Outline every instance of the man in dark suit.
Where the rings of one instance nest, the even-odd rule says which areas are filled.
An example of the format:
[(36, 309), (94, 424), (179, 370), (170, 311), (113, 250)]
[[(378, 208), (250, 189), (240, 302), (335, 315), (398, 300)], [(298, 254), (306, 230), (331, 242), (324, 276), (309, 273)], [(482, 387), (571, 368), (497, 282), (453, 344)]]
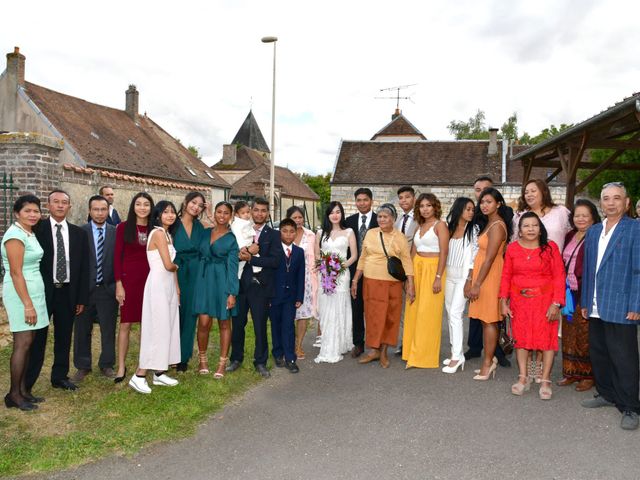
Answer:
[(275, 273), (275, 294), (271, 301), (269, 317), (271, 322), (272, 344), (272, 352), (277, 367), (285, 367), (292, 373), (296, 373), (300, 370), (296, 363), (297, 358), (295, 352), (295, 323), (296, 309), (301, 306), (304, 300), (305, 282), (305, 263), (304, 250), (293, 244), (296, 236), (297, 228), (295, 222), (290, 219), (285, 219), (280, 222), (279, 228), (281, 237), (280, 264)]
[(101, 336), (101, 352), (98, 364), (103, 375), (108, 378), (116, 378), (113, 368), (115, 363), (115, 337), (118, 308), (118, 303), (115, 297), (115, 282), (113, 269), (116, 229), (113, 225), (108, 224), (109, 204), (104, 197), (97, 195), (90, 198), (89, 203), (89, 214), (91, 221), (81, 227), (86, 233), (89, 253), (89, 303), (82, 313), (75, 319), (74, 348), (74, 364), (77, 369), (76, 374), (71, 378), (72, 382), (81, 382), (92, 370), (92, 351), (91, 353), (93, 324), (96, 319), (99, 324)]
[[(353, 230), (356, 236), (358, 250), (358, 254), (360, 254), (362, 243), (368, 229), (373, 228), (378, 226), (376, 214), (372, 211), (372, 191), (368, 188), (359, 188), (354, 192), (355, 202), (359, 212), (346, 218), (346, 225)], [(351, 355), (355, 359), (364, 352), (365, 326), (364, 319), (363, 282), (362, 278), (358, 281), (356, 298), (351, 300), (352, 308), (353, 341), (354, 345)], [(354, 278), (357, 264), (357, 261), (349, 267), (351, 278)]]
[[(71, 207), (70, 196), (64, 190), (53, 190), (48, 197), (49, 218), (40, 221), (35, 230), (36, 236), (44, 252), (39, 266), (44, 282), (47, 306), (54, 328), (54, 358), (51, 375), (52, 387), (73, 390), (78, 388), (68, 379), (71, 342), (75, 315), (81, 314), (88, 302), (89, 291), (88, 246), (85, 230), (66, 221), (66, 217)], [(30, 354), (25, 383), (29, 393), (39, 376), (44, 360), (48, 328), (37, 330)]]
[(99, 190), (99, 194), (106, 199), (109, 205), (108, 215), (106, 222), (109, 224), (116, 226), (121, 223), (121, 219), (117, 211), (113, 205), (115, 196), (113, 188), (106, 186), (102, 186)]
[[(255, 233), (254, 244), (241, 250), (239, 254), (240, 260), (246, 261), (240, 280), (240, 290), (237, 298), (238, 314), (232, 318), (232, 349), (230, 358), (231, 362), (225, 371), (232, 372), (240, 367), (244, 357), (245, 328), (250, 310), (251, 314), (255, 336), (254, 365), (257, 371), (264, 377), (270, 377), (266, 364), (268, 357), (267, 320), (270, 300), (275, 294), (274, 274), (280, 262), (282, 249), (279, 232), (266, 225), (269, 214), (269, 202), (262, 198), (257, 198), (253, 202), (251, 212)], [(260, 267), (260, 272), (254, 271), (254, 267)]]
[[(483, 329), (481, 320), (473, 318), (469, 318), (469, 328), (467, 344), (469, 348), (464, 355), (466, 360), (474, 358), (480, 357), (483, 349)], [(474, 182), (473, 187), (476, 200), (475, 215), (480, 214), (479, 204), (477, 204), (479, 198), (483, 190), (493, 186), (493, 181), (491, 177), (487, 176), (480, 176)], [(507, 367), (511, 367), (511, 362), (506, 357), (501, 347), (498, 345), (495, 352), (496, 357), (500, 366)], [(505, 220), (509, 225), (512, 221), (513, 215), (513, 209), (507, 206), (507, 217)]]
[(630, 202), (626, 189), (620, 181), (603, 185), (600, 203), (605, 218), (602, 223), (593, 225), (587, 232), (584, 242), (584, 252), (581, 305), (583, 318), (589, 318), (589, 350), (597, 393), (593, 398), (582, 401), (582, 406), (589, 408), (615, 406), (622, 413), (621, 428), (627, 430), (638, 429), (640, 409), (639, 384), (640, 379), (637, 328), (640, 318), (640, 224), (626, 215)]

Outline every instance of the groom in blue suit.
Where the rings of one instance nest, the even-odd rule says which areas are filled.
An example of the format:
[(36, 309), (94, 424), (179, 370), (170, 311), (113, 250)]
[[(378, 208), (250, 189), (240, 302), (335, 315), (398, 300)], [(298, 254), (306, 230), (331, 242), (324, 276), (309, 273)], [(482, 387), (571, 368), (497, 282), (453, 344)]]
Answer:
[(596, 224), (588, 230), (585, 240), (582, 295), (581, 301), (583, 317), (589, 319), (589, 331), (590, 353), (597, 393), (595, 397), (582, 402), (583, 406), (589, 408), (616, 406), (622, 414), (621, 428), (631, 430), (638, 429), (640, 408), (639, 387), (640, 378), (637, 327), (640, 316), (640, 223), (626, 216), (630, 201), (624, 185), (619, 182), (604, 184), (601, 194), (601, 208), (606, 218), (601, 224)]
[(305, 277), (305, 259), (303, 249), (293, 244), (296, 234), (296, 223), (290, 219), (285, 219), (280, 222), (281, 246), (280, 252), (281, 258), (278, 268), (275, 273), (275, 296), (271, 299), (270, 313), (272, 340), (272, 352), (277, 367), (285, 367), (292, 373), (297, 373), (299, 369), (296, 363), (295, 346), (295, 321), (296, 309), (302, 305), (304, 299)]

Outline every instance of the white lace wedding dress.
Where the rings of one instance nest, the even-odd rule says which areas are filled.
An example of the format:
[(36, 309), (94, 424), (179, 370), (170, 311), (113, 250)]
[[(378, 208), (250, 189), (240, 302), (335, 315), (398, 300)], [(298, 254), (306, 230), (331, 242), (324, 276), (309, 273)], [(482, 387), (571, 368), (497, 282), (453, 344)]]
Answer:
[[(353, 347), (352, 324), (352, 315), (350, 291), (350, 273), (348, 269), (338, 278), (335, 293), (328, 295), (324, 293), (321, 284), (319, 289), (318, 302), (319, 319), (322, 335), (320, 351), (315, 359), (315, 363), (335, 363), (341, 361), (344, 354), (350, 351)], [(346, 262), (350, 235), (355, 235), (351, 229), (346, 229), (333, 237), (321, 241), (321, 251), (326, 252), (333, 252), (339, 254)]]

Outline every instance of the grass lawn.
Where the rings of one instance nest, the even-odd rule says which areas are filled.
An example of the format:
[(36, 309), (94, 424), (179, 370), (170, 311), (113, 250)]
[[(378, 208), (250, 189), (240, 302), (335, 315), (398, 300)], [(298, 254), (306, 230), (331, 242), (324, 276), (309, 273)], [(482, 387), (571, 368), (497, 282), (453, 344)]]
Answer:
[[(252, 363), (254, 339), (252, 326), (247, 324), (245, 361), (242, 368), (220, 380), (215, 380), (212, 374), (204, 376), (197, 374), (197, 351), (191, 362), (189, 371), (185, 373), (169, 372), (181, 382), (177, 387), (158, 387), (151, 385), (153, 392), (149, 395), (139, 394), (127, 386), (128, 379), (118, 385), (102, 376), (96, 364), (99, 350), (99, 327), (94, 327), (94, 371), (80, 385), (75, 393), (52, 388), (49, 380), (52, 358), (52, 335), (50, 330), (46, 362), (39, 380), (34, 389), (34, 394), (47, 397), (36, 412), (22, 412), (0, 406), (0, 476), (37, 472), (64, 468), (85, 463), (110, 454), (132, 454), (151, 442), (162, 441), (188, 436), (212, 413), (222, 408), (231, 398), (240, 394), (259, 381), (261, 377), (255, 373)], [(11, 346), (0, 348), (0, 391), (4, 397), (9, 388), (9, 361)], [(209, 350), (209, 363), (211, 371), (215, 370), (219, 355), (217, 322), (213, 325)], [(132, 331), (128, 362), (128, 377), (137, 365), (139, 332), (139, 329)], [(76, 372), (72, 366), (70, 375)]]

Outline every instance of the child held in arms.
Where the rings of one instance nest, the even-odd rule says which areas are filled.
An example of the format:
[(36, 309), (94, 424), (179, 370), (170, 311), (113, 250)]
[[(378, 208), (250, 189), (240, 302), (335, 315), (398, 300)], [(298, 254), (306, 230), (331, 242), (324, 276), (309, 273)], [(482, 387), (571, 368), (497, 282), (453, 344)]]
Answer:
[[(240, 250), (245, 249), (254, 243), (255, 232), (252, 225), (250, 209), (249, 204), (244, 201), (237, 201), (234, 206), (234, 218), (231, 224), (231, 230), (235, 237)], [(238, 278), (241, 278), (246, 262), (247, 261), (239, 261)], [(262, 267), (253, 266), (253, 272), (257, 273), (261, 271)], [(255, 256), (259, 256), (257, 253)]]
[(270, 312), (272, 339), (272, 353), (277, 367), (285, 367), (292, 373), (296, 373), (300, 370), (296, 363), (297, 358), (295, 354), (295, 321), (296, 309), (302, 305), (304, 298), (305, 276), (305, 265), (304, 250), (293, 244), (297, 229), (295, 222), (290, 219), (285, 219), (280, 222), (280, 230), (282, 246), (282, 256), (275, 274), (275, 295), (271, 301)]

